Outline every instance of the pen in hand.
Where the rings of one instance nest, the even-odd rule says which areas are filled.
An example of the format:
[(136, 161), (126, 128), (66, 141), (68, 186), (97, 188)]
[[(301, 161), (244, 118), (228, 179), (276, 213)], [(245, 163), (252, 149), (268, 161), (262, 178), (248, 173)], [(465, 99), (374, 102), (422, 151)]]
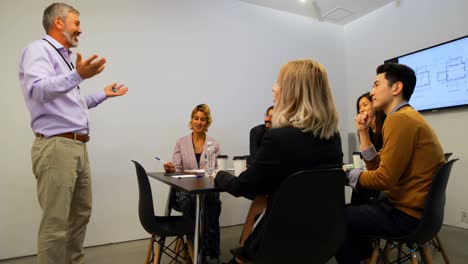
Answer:
[(156, 157), (154, 158), (163, 163), (165, 163), (167, 162), (163, 160), (158, 157)]
[(171, 173), (176, 171), (175, 167), (174, 166), (171, 162), (167, 162), (163, 160), (158, 157), (156, 157), (154, 158), (161, 162), (162, 162), (164, 166), (164, 170), (167, 172)]

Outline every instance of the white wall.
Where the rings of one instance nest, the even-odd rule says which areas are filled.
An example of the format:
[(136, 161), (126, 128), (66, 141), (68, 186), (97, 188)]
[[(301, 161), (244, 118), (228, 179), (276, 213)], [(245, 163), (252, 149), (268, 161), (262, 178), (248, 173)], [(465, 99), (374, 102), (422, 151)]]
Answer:
[[(150, 171), (162, 170), (161, 165), (152, 158), (157, 155), (169, 160), (177, 137), (190, 133), (187, 127), (190, 111), (196, 104), (204, 102), (210, 105), (214, 118), (209, 134), (221, 142), (222, 152), (231, 156), (248, 153), (248, 133), (250, 128), (263, 121), (263, 112), (272, 102), (271, 89), (280, 66), (289, 60), (308, 57), (318, 60), (328, 69), (337, 105), (342, 116), (341, 131), (346, 136), (347, 115), (345, 111), (348, 103), (345, 89), (344, 40), (343, 26), (319, 23), (309, 19), (247, 4), (232, 0), (100, 1), (67, 1), (80, 10), (83, 34), (80, 38), (79, 50), (86, 56), (97, 53), (108, 58), (107, 68), (102, 74), (84, 82), (80, 87), (86, 92), (96, 92), (112, 81), (125, 82), (131, 90), (125, 97), (109, 100), (91, 112), (91, 140), (88, 144), (92, 164), (94, 209), (85, 244), (92, 245), (123, 241), (147, 237), (137, 218), (137, 189), (135, 173), (130, 160), (138, 160)], [(29, 126), (29, 115), (24, 103), (17, 78), (17, 64), (22, 49), (28, 43), (43, 36), (41, 22), (43, 10), (51, 1), (3, 0), (0, 4), (0, 30), (1, 34), (0, 65), (2, 94), (0, 98), (0, 109), (2, 113), (0, 159), (1, 176), (0, 189), (0, 259), (35, 253), (36, 234), (41, 214), (36, 197), (35, 179), (31, 172), (30, 151), (33, 135)], [(222, 226), (242, 223), (246, 211), (230, 210), (231, 205), (243, 203), (223, 195)], [(152, 182), (157, 212), (163, 213), (168, 188), (164, 184)], [(348, 151), (344, 135), (344, 151)]]
[[(348, 112), (355, 113), (355, 100), (360, 94), (370, 90), (375, 76), (375, 68), (385, 60), (459, 37), (463, 36), (468, 34), (468, 18), (465, 11), (468, 10), (468, 1), (460, 0), (403, 0), (400, 7), (390, 4), (352, 23), (345, 26), (347, 88), (349, 92), (348, 105)], [(466, 139), (468, 108), (453, 110), (446, 110), (434, 113), (423, 113), (425, 117), (435, 130), (443, 147), (445, 152), (453, 152), (460, 160), (454, 165), (448, 187), (445, 216), (445, 224), (468, 228), (468, 224), (460, 222), (462, 208), (468, 209), (468, 195), (466, 188), (468, 181), (466, 174), (468, 167), (468, 144)], [(355, 126), (349, 118), (347, 127), (351, 129)]]

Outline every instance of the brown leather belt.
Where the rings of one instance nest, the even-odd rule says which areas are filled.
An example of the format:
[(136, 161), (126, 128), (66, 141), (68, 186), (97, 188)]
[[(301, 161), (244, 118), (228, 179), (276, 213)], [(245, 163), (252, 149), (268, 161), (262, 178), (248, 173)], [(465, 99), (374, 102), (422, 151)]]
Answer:
[[(79, 134), (71, 133), (62, 133), (64, 134), (60, 134), (51, 136), (49, 137), (62, 137), (76, 140), (80, 141), (84, 143), (88, 142), (90, 138), (88, 135)], [(44, 135), (39, 133), (35, 133), (35, 136), (38, 137), (45, 137)]]

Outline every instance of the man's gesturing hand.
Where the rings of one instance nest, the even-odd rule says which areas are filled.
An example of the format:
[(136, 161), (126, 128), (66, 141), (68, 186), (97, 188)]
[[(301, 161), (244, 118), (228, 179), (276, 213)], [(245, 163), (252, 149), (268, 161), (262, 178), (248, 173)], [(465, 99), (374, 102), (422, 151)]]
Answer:
[(100, 73), (104, 70), (105, 66), (106, 60), (105, 58), (101, 58), (97, 60), (95, 60), (99, 57), (96, 53), (84, 61), (83, 62), (81, 53), (77, 52), (76, 55), (76, 70), (79, 75), (84, 79), (87, 79), (92, 77)]

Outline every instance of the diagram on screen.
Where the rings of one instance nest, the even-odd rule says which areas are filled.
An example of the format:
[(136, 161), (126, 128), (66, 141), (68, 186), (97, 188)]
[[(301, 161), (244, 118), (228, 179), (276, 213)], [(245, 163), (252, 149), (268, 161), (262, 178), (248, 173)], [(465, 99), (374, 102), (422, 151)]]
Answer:
[(456, 80), (465, 79), (466, 79), (466, 65), (465, 60), (460, 55), (459, 57), (448, 59), (450, 60), (446, 63), (445, 70), (437, 73), (437, 80), (440, 82), (448, 82)]
[(407, 63), (413, 66), (417, 80), (415, 90), (411, 102), (413, 104), (420, 109), (427, 108), (436, 107), (440, 105), (453, 105), (466, 102), (468, 95), (468, 77), (466, 61), (467, 57), (457, 54), (452, 50), (449, 52), (441, 52), (437, 54), (438, 56), (427, 57), (421, 56), (417, 59), (417, 63), (409, 57)]
[(417, 79), (416, 87), (417, 87), (420, 89), (422, 89), (426, 87), (429, 87), (430, 83), (430, 72), (427, 70), (427, 66), (423, 66), (416, 69), (415, 70), (416, 75)]
[(468, 37), (464, 37), (456, 40), (398, 57), (398, 62), (409, 66), (414, 70), (417, 78), (414, 92), (410, 100), (410, 104), (417, 109), (434, 109), (468, 104), (468, 69), (467, 65), (468, 55)]

